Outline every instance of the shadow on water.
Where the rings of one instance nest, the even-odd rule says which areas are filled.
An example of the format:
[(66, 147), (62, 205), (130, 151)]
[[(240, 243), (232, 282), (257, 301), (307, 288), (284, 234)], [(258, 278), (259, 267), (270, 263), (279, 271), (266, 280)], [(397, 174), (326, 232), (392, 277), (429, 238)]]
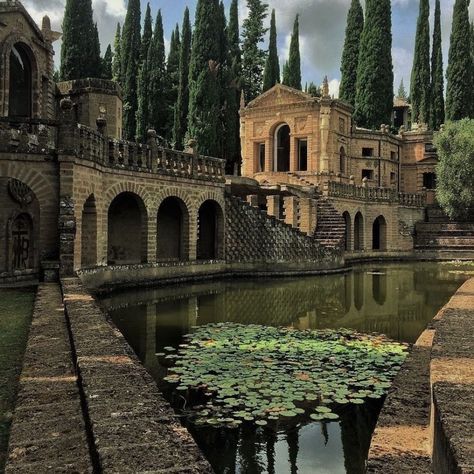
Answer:
[[(460, 266), (446, 264), (416, 263), (357, 267), (351, 273), (298, 279), (250, 280), (233, 280), (154, 289), (126, 291), (103, 297), (101, 302), (165, 394), (178, 410), (183, 402), (172, 393), (163, 379), (168, 368), (161, 366), (155, 354), (167, 346), (177, 347), (193, 326), (221, 322), (230, 322), (279, 326), (291, 326), (298, 329), (349, 328), (362, 332), (379, 332), (396, 340), (414, 343), (428, 323), (467, 277)], [(345, 407), (341, 412), (339, 422), (325, 423), (302, 421), (292, 425), (280, 424), (272, 429), (246, 426), (236, 429), (207, 429), (188, 427), (217, 473), (343, 473), (358, 474), (363, 472), (372, 434), (382, 402), (370, 401), (362, 405)]]

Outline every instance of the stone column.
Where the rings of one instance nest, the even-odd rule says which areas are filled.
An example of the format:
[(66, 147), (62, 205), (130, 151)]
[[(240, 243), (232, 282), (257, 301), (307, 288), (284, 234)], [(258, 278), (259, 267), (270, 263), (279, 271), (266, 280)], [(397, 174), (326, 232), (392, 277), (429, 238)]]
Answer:
[(309, 235), (313, 235), (316, 228), (317, 218), (317, 205), (315, 200), (310, 198), (300, 198), (299, 208), (300, 212), (300, 218), (299, 227), (301, 231)]
[(284, 207), (285, 223), (286, 223), (296, 228), (298, 227), (298, 198), (294, 196), (284, 197)]
[(298, 139), (297, 139), (292, 135), (290, 135), (290, 172), (293, 172), (298, 171)]
[(150, 210), (150, 214), (147, 220), (147, 263), (156, 263), (157, 243), (157, 210)]
[(321, 138), (320, 153), (320, 172), (329, 172), (329, 152), (328, 147), (330, 128), (330, 117), (331, 113), (330, 104), (330, 100), (324, 98), (321, 100), (320, 119), (320, 134)]
[(270, 172), (274, 171), (273, 166), (273, 158), (274, 140), (270, 138), (266, 140), (265, 145), (265, 172)]
[(281, 205), (280, 196), (278, 195), (274, 195), (270, 196), (267, 196), (266, 200), (267, 202), (267, 214), (276, 217), (278, 220), (280, 217), (280, 213)]

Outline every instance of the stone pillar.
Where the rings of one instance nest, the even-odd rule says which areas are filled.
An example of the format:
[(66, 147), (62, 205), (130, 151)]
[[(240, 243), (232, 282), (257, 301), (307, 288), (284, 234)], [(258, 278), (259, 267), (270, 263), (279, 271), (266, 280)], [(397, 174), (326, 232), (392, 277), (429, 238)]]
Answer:
[(274, 171), (273, 166), (273, 158), (274, 140), (272, 139), (267, 139), (265, 143), (265, 172), (270, 172)]
[(286, 223), (296, 228), (298, 227), (298, 198), (294, 196), (284, 197), (284, 207), (285, 223)]
[(299, 209), (300, 218), (299, 227), (301, 231), (309, 235), (313, 235), (316, 228), (317, 218), (317, 204), (315, 200), (310, 198), (300, 198)]
[(293, 172), (298, 171), (299, 167), (298, 166), (298, 139), (297, 139), (292, 135), (290, 135), (290, 172)]
[(147, 263), (156, 263), (157, 243), (157, 212), (152, 211), (148, 217), (147, 224)]
[(329, 172), (329, 152), (328, 147), (330, 128), (330, 119), (331, 111), (330, 106), (330, 100), (324, 98), (321, 100), (320, 119), (320, 133), (321, 137), (320, 152), (320, 167), (319, 171), (322, 173), (325, 172)]
[(267, 214), (276, 217), (278, 220), (280, 217), (280, 213), (281, 205), (280, 196), (278, 195), (270, 195), (272, 196), (267, 196), (266, 200), (267, 202)]
[(246, 198), (247, 202), (253, 207), (259, 207), (259, 196), (257, 195), (248, 195)]

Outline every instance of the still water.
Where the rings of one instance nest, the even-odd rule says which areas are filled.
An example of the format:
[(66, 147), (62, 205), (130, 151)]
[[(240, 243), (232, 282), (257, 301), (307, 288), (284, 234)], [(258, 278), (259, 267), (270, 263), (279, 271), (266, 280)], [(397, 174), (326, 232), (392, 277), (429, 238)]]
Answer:
[[(474, 266), (462, 266), (455, 264), (416, 263), (361, 266), (346, 274), (300, 278), (282, 279), (231, 280), (143, 290), (137, 289), (114, 293), (101, 299), (102, 305), (155, 379), (165, 395), (177, 409), (181, 408), (182, 402), (162, 379), (166, 374), (167, 368), (161, 365), (155, 354), (167, 346), (177, 347), (182, 341), (182, 336), (190, 332), (192, 326), (221, 322), (293, 327), (299, 329), (348, 328), (363, 332), (379, 332), (396, 340), (414, 343), (428, 323), (474, 270)], [(247, 426), (237, 430), (188, 427), (217, 473), (275, 473), (345, 473), (358, 474), (363, 472), (371, 437), (381, 405), (379, 400), (360, 405), (350, 405), (343, 409), (338, 422), (324, 423), (306, 421), (294, 426), (280, 425), (277, 431)]]

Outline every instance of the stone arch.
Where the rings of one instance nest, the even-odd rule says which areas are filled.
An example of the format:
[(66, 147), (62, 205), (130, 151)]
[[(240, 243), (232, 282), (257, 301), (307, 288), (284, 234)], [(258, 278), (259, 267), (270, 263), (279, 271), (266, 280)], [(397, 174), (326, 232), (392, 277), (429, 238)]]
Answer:
[(372, 250), (386, 250), (387, 246), (387, 224), (385, 219), (383, 215), (379, 215), (374, 221), (372, 227)]
[(29, 97), (30, 101), (30, 112), (29, 117), (39, 117), (40, 111), (40, 78), (37, 58), (30, 44), (32, 40), (29, 40), (21, 34), (13, 33), (4, 41), (2, 51), (2, 59), (0, 62), (1, 84), (3, 111), (3, 116), (12, 116), (10, 109), (11, 88), (16, 86), (12, 84), (11, 69), (11, 54), (14, 53), (14, 50), (19, 48), (24, 57), (28, 59), (30, 70), (31, 86), (29, 89), (30, 93)]
[(364, 250), (364, 220), (361, 212), (357, 212), (354, 219), (354, 250)]
[(351, 217), (348, 211), (346, 211), (341, 215), (344, 219), (345, 223), (345, 250), (349, 252), (352, 248), (352, 228)]
[(156, 257), (157, 261), (176, 261), (189, 259), (189, 236), (190, 226), (189, 209), (185, 202), (181, 199), (175, 196), (168, 196), (161, 202), (157, 212), (157, 230)]
[(134, 194), (139, 197), (144, 204), (148, 214), (152, 206), (152, 200), (151, 195), (145, 188), (145, 187), (137, 183), (128, 181), (125, 179), (119, 183), (112, 186), (108, 189), (104, 195), (104, 209), (107, 210), (110, 206), (112, 202), (119, 194), (124, 193), (129, 193)]
[(341, 145), (339, 152), (339, 170), (342, 175), (345, 175), (346, 173), (346, 168), (347, 164), (346, 161), (346, 155), (345, 148), (342, 146)]
[(203, 260), (224, 259), (224, 213), (220, 204), (216, 200), (208, 199), (202, 203), (198, 211), (198, 228), (197, 251), (197, 260)]
[(96, 266), (98, 257), (97, 246), (98, 233), (97, 230), (97, 208), (95, 195), (91, 193), (85, 202), (82, 209), (81, 224), (81, 267)]
[(290, 171), (291, 136), (291, 130), (289, 125), (285, 122), (275, 125), (273, 132), (273, 170), (276, 172), (286, 172)]
[(113, 199), (108, 208), (108, 241), (107, 252), (109, 264), (129, 264), (146, 263), (147, 259), (148, 227), (148, 216), (146, 207), (142, 198), (137, 194), (126, 191), (119, 194)]

